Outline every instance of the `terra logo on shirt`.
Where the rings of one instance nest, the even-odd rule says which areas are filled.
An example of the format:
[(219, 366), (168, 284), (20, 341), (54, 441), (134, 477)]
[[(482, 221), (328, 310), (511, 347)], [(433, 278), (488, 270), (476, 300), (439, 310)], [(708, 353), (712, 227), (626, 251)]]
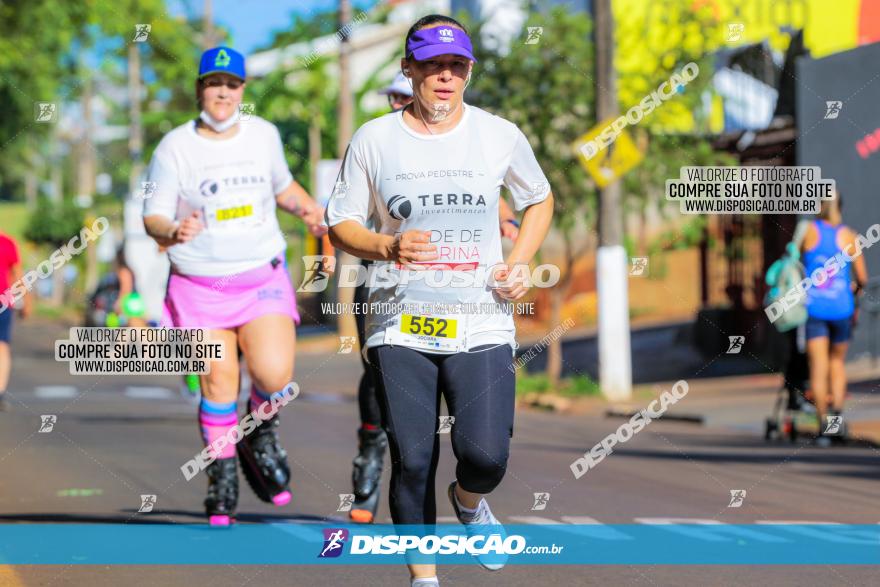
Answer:
[[(475, 195), (467, 193), (456, 194), (451, 192), (446, 194), (424, 194), (415, 196), (414, 200), (420, 204), (422, 209), (421, 214), (432, 214), (437, 212), (441, 209), (446, 212), (476, 212), (483, 213), (487, 205), (485, 198), (482, 194)], [(410, 217), (413, 209), (413, 201), (409, 197), (398, 194), (391, 197), (386, 204), (391, 217), (401, 221)]]
[(250, 185), (265, 184), (269, 182), (263, 175), (251, 175), (249, 176), (233, 176), (222, 178), (219, 181), (214, 179), (207, 179), (201, 182), (199, 186), (199, 190), (202, 196), (209, 197), (217, 195), (220, 189), (220, 181), (225, 188)]
[(432, 206), (436, 207), (441, 206), (486, 206), (486, 202), (482, 194), (475, 197), (471, 194), (466, 193), (460, 194), (449, 193), (447, 194), (419, 195), (418, 198), (423, 207), (427, 207)]
[(388, 202), (387, 207), (388, 205), (389, 214), (394, 218), (398, 220), (403, 220), (409, 218), (412, 210), (412, 203), (405, 197), (401, 195), (394, 195)]
[(199, 190), (201, 194), (205, 197), (209, 197), (216, 194), (218, 192), (219, 186), (217, 182), (211, 179), (207, 179), (200, 184)]

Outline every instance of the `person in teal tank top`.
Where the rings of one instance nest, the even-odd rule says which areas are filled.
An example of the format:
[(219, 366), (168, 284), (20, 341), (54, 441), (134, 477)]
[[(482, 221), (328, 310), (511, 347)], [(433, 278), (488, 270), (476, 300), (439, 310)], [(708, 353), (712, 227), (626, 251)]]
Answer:
[(828, 277), (823, 281), (814, 278), (813, 286), (807, 292), (806, 304), (808, 315), (806, 326), (807, 350), (810, 372), (810, 382), (820, 424), (817, 445), (829, 446), (831, 436), (840, 426), (846, 388), (845, 360), (849, 341), (857, 317), (856, 298), (867, 281), (867, 272), (863, 256), (857, 256), (850, 262), (842, 263), (837, 271), (816, 272), (843, 250), (852, 255), (856, 249), (856, 233), (842, 222), (840, 193), (834, 200), (823, 201), (818, 219), (809, 225), (801, 247), (807, 277), (824, 273)]

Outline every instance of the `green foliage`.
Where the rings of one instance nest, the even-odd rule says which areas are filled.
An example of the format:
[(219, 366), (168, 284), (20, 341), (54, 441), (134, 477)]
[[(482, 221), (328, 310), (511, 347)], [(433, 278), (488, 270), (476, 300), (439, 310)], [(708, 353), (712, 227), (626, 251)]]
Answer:
[[(294, 13), (290, 15), (290, 24), (273, 31), (271, 40), (257, 51), (275, 48), (283, 47), (293, 44), (335, 34), (339, 29), (337, 10), (333, 9), (312, 11), (306, 15)], [(360, 2), (354, 1), (352, 5), (352, 19), (356, 21), (361, 13), (369, 13), (373, 22), (385, 22), (392, 7), (380, 3)]]
[(563, 396), (570, 397), (601, 396), (601, 390), (598, 383), (587, 375), (579, 375), (569, 378), (563, 379), (557, 393)]
[(0, 203), (0, 231), (12, 236), (17, 242), (21, 242), (24, 237), (24, 233), (28, 220), (28, 215), (25, 204), (20, 202)]
[[(45, 181), (52, 166), (63, 166), (66, 192), (72, 185), (74, 162), (59, 162), (57, 148), (61, 141), (70, 142), (77, 137), (59, 137), (56, 124), (35, 123), (34, 102), (53, 102), (62, 110), (74, 107), (82, 95), (85, 79), (96, 81), (95, 94), (99, 97), (107, 87), (125, 88), (127, 80), (126, 58), (134, 36), (136, 23), (148, 23), (152, 28), (148, 42), (134, 44), (141, 54), (142, 78), (145, 82), (143, 124), (145, 135), (144, 158), (148, 158), (163, 133), (193, 115), (195, 78), (200, 39), (195, 27), (183, 19), (169, 16), (164, 0), (84, 0), (77, 2), (58, 0), (0, 2), (0, 99), (4, 105), (4, 116), (0, 118), (0, 175), (2, 192), (17, 198), (22, 196), (25, 173), (32, 172), (39, 181)], [(98, 170), (112, 173), (115, 185), (126, 186), (130, 166), (125, 140), (98, 147), (98, 161), (111, 162)], [(111, 98), (103, 100), (111, 109), (109, 123), (125, 125), (129, 122), (128, 104)]]
[(38, 146), (47, 140), (53, 125), (35, 122), (35, 102), (59, 102), (58, 97), (63, 86), (70, 78), (72, 56), (71, 48), (87, 18), (88, 8), (83, 3), (60, 0), (19, 0), (0, 3), (0, 101), (3, 105), (3, 115), (0, 119), (0, 179), (2, 192), (17, 198), (21, 196), (24, 172), (37, 152)]
[(83, 226), (83, 212), (70, 201), (65, 201), (57, 203), (44, 196), (39, 196), (37, 205), (30, 217), (24, 233), (26, 239), (37, 244), (47, 244), (58, 248), (79, 233)]
[[(103, 75), (123, 88), (127, 82), (129, 48), (133, 46), (139, 53), (144, 91), (142, 102), (142, 125), (144, 136), (143, 160), (147, 161), (165, 133), (197, 115), (195, 84), (198, 71), (198, 59), (201, 53), (200, 22), (190, 22), (183, 18), (169, 16), (164, 0), (125, 0), (111, 3), (96, 2), (93, 15), (100, 34), (113, 40), (111, 48), (103, 61), (104, 66)], [(115, 170), (119, 184), (126, 185), (130, 167), (127, 146), (119, 145), (117, 161), (123, 164)], [(118, 104), (111, 119), (115, 124), (126, 125), (130, 122), (129, 105)], [(133, 43), (136, 23), (150, 24), (151, 28), (147, 42)], [(223, 30), (216, 30), (218, 43), (223, 42)]]
[(518, 396), (533, 392), (544, 393), (550, 389), (550, 384), (549, 379), (546, 374), (538, 374), (532, 375), (524, 373), (516, 376), (516, 395)]
[[(566, 253), (571, 259), (583, 251), (583, 236), (575, 231), (578, 226), (594, 227), (597, 219), (597, 193), (594, 184), (580, 165), (572, 148), (572, 142), (596, 125), (594, 103), (592, 23), (587, 15), (571, 13), (560, 8), (546, 14), (534, 13), (524, 25), (522, 38), (513, 40), (507, 55), (489, 49), (479, 23), (467, 23), (475, 38), (483, 39), (476, 46), (477, 63), (467, 100), (517, 124), (529, 139), (537, 158), (551, 185), (556, 202), (554, 224), (566, 243)], [(665, 179), (679, 176), (679, 168), (684, 165), (713, 165), (730, 164), (730, 158), (715, 152), (706, 137), (668, 134), (659, 126), (650, 124), (653, 113), (642, 124), (629, 130), (646, 151), (645, 160), (623, 178), (624, 208), (627, 213), (639, 212), (654, 201), (672, 216), (676, 209), (664, 204)], [(658, 67), (636, 79), (631, 76), (620, 81), (627, 87), (638, 86), (647, 94), (688, 62), (697, 61), (703, 72), (711, 71), (711, 59), (701, 54), (698, 46), (689, 44), (679, 49), (666, 51)], [(684, 92), (673, 99), (681, 109), (700, 111), (702, 95), (710, 76), (702, 75), (687, 86)], [(524, 36), (528, 26), (544, 27), (539, 43), (526, 45)], [(698, 231), (694, 228), (670, 246), (694, 245)], [(637, 248), (628, 236), (626, 245), (631, 252)], [(704, 16), (691, 14), (681, 16), (697, 21)], [(621, 113), (633, 105), (620, 103)], [(668, 102), (659, 106), (658, 110), (668, 107)]]
[[(339, 87), (338, 78), (332, 71), (336, 66), (336, 55), (328, 54), (305, 59), (296, 59), (261, 79), (250, 82), (244, 99), (255, 102), (256, 111), (278, 127), (285, 147), (287, 160), (294, 176), (308, 191), (313, 191), (309, 158), (309, 129), (314, 128), (320, 131), (320, 158), (337, 158), (338, 115), (337, 108)], [(289, 29), (276, 33), (268, 48), (277, 48), (296, 43), (312, 41), (322, 36), (335, 34), (338, 26), (335, 11), (317, 12), (307, 18), (295, 15)], [(360, 88), (354, 88), (355, 128), (385, 112), (385, 108), (377, 112), (363, 110), (360, 104), (365, 95), (382, 87), (388, 81), (379, 74), (390, 63), (399, 60), (400, 55), (391, 55), (387, 61), (375, 65), (371, 74)], [(381, 20), (386, 16), (387, 9), (369, 11), (370, 21)], [(352, 13), (357, 19), (363, 11), (356, 7)]]
[(314, 124), (321, 132), (321, 156), (335, 156), (337, 123), (336, 116), (336, 96), (338, 92), (338, 81), (327, 72), (328, 58), (320, 57), (310, 64), (308, 68), (296, 65), (292, 68), (284, 68), (274, 71), (264, 78), (250, 83), (245, 98), (254, 101), (257, 113), (274, 123), (279, 129), (285, 149), (288, 163), (294, 176), (308, 191), (314, 187), (310, 185), (311, 171), (309, 167), (309, 127)]
[(467, 23), (473, 38), (483, 40), (476, 44), (476, 63), (468, 94), (468, 102), (494, 113), (515, 123), (528, 138), (538, 160), (552, 187), (555, 200), (554, 224), (565, 233), (571, 232), (580, 218), (591, 222), (595, 217), (595, 191), (591, 188), (586, 173), (577, 161), (571, 145), (574, 140), (594, 125), (593, 46), (591, 40), (591, 22), (587, 15), (572, 13), (563, 8), (557, 8), (545, 15), (535, 12), (523, 26), (541, 26), (544, 30), (540, 43), (525, 45), (525, 35), (511, 42), (510, 53), (503, 55), (487, 48), (492, 42), (483, 36), (480, 23)]
[(547, 393), (554, 392), (558, 395), (565, 397), (587, 397), (602, 395), (598, 383), (587, 375), (579, 375), (563, 378), (555, 388), (546, 374), (535, 374), (519, 373), (516, 379), (516, 395), (520, 396), (530, 393)]

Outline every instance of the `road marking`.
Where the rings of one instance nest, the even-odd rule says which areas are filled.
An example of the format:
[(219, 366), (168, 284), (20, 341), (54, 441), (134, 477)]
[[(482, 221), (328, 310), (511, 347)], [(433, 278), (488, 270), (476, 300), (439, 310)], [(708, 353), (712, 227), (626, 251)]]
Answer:
[(573, 524), (587, 524), (599, 525), (603, 524), (594, 518), (586, 516), (562, 516), (561, 519), (563, 522)]
[(125, 395), (132, 398), (143, 399), (166, 399), (170, 398), (174, 395), (172, 391), (167, 388), (161, 387), (135, 386), (128, 386), (125, 390)]
[(553, 519), (539, 516), (509, 516), (509, 520), (515, 523), (522, 524), (553, 524), (555, 525), (562, 523)]
[(637, 524), (656, 525), (667, 525), (684, 524), (695, 525), (699, 524), (704, 525), (722, 525), (725, 523), (713, 519), (691, 518), (642, 517), (638, 517), (633, 519)]
[(71, 398), (76, 397), (79, 393), (77, 387), (71, 386), (57, 385), (59, 386), (39, 386), (35, 388), (34, 393), (36, 397), (45, 398)]
[(754, 524), (777, 525), (819, 525), (823, 524), (830, 525), (839, 525), (839, 522), (817, 521), (798, 521), (770, 520), (757, 520)]

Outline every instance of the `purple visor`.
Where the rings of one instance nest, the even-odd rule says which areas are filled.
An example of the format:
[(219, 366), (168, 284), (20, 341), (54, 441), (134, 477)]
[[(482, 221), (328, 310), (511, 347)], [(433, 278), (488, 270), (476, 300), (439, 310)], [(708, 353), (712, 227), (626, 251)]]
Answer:
[(416, 31), (407, 41), (407, 56), (411, 56), (418, 61), (429, 59), (441, 55), (458, 55), (463, 56), (475, 62), (478, 61), (474, 58), (471, 40), (463, 30), (449, 26), (437, 26)]

